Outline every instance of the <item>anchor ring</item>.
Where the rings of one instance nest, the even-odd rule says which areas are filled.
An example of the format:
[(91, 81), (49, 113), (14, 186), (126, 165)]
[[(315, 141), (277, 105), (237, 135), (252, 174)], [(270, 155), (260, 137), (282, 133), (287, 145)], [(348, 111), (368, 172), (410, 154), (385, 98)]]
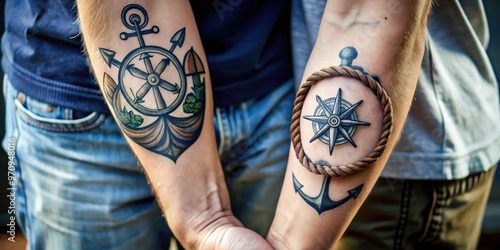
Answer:
[[(142, 6), (135, 4), (130, 4), (125, 7), (122, 11), (121, 16), (122, 22), (127, 29), (135, 30), (135, 23), (137, 23), (139, 27), (139, 29), (142, 29), (146, 27), (148, 23), (149, 19), (146, 11)], [(143, 17), (143, 19), (136, 13), (134, 13), (127, 17), (128, 12), (135, 9), (139, 11), (140, 11)]]

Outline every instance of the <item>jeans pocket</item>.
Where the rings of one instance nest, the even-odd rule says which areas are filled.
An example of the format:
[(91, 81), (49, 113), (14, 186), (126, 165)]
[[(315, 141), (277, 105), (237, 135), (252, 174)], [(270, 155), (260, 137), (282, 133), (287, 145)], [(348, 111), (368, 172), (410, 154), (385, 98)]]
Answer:
[(25, 95), (24, 93), (19, 92), (14, 100), (14, 104), (18, 118), (29, 125), (41, 129), (56, 132), (85, 132), (98, 127), (105, 121), (106, 115), (95, 112), (83, 112), (50, 104), (44, 102)]

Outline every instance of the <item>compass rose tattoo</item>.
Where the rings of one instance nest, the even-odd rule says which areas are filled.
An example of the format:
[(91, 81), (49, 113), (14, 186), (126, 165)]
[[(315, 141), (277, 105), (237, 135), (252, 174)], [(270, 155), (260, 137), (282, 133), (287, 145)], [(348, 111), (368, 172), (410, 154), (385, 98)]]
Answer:
[[(349, 142), (354, 148), (358, 148), (353, 138), (358, 126), (370, 126), (371, 124), (365, 121), (359, 119), (356, 110), (364, 101), (360, 100), (353, 104), (342, 98), (342, 89), (338, 88), (336, 96), (324, 99), (317, 95), (316, 96), (317, 107), (312, 115), (304, 115), (303, 118), (311, 122), (314, 134), (309, 141), (311, 143), (317, 140), (328, 145), (330, 157), (332, 155), (336, 145), (340, 145)], [(329, 196), (329, 189), (331, 177), (324, 177), (320, 192), (315, 196), (311, 196), (305, 193), (302, 189), (303, 186), (292, 172), (292, 179), (295, 192), (311, 207), (321, 214), (326, 211), (333, 209), (342, 205), (352, 199), (356, 199), (362, 190), (364, 184), (361, 184), (354, 188), (346, 191), (348, 193), (341, 200), (332, 200)], [(369, 74), (360, 66), (352, 65), (352, 61), (358, 56), (357, 50), (353, 47), (349, 46), (341, 50), (339, 55), (341, 59), (341, 66), (346, 66), (360, 71), (365, 74)], [(321, 164), (326, 165), (329, 163), (320, 159)], [(373, 76), (377, 81), (377, 77)]]
[[(138, 47), (129, 52), (121, 62), (115, 58), (116, 52), (105, 48), (98, 49), (109, 68), (113, 66), (119, 68), (117, 82), (108, 74), (104, 73), (104, 95), (114, 110), (125, 134), (144, 148), (167, 157), (176, 162), (180, 155), (196, 141), (202, 130), (205, 102), (205, 82), (204, 78), (205, 70), (201, 59), (192, 47), (185, 53), (182, 63), (174, 51), (184, 45), (186, 29), (182, 28), (173, 35), (170, 40), (171, 46), (168, 50), (162, 47), (146, 44), (145, 35), (159, 34), (160, 28), (156, 26), (148, 27), (149, 18), (147, 12), (141, 5), (131, 4), (122, 9), (121, 18), (124, 27), (133, 32), (122, 32), (119, 37), (123, 42), (131, 38), (137, 38)], [(190, 76), (192, 81), (187, 81)]]
[(332, 155), (335, 145), (346, 143), (348, 141), (352, 146), (357, 147), (356, 143), (353, 141), (352, 137), (358, 125), (369, 126), (370, 123), (358, 120), (355, 110), (363, 101), (362, 99), (353, 105), (342, 98), (342, 92), (339, 87), (336, 97), (323, 100), (320, 96), (316, 96), (316, 100), (319, 104), (314, 113), (314, 115), (304, 116), (305, 119), (312, 121), (313, 127), (315, 134), (310, 140), (310, 143), (318, 139), (329, 146), (329, 154)]

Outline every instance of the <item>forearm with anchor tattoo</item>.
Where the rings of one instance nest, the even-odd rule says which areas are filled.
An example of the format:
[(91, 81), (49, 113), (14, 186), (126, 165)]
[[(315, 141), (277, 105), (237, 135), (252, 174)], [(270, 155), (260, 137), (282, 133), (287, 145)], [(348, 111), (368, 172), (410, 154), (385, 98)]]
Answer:
[[(115, 1), (97, 0), (93, 1), (77, 0), (78, 16), (88, 58), (105, 100), (131, 151), (116, 149), (121, 152), (134, 154), (142, 168), (171, 231), (186, 249), (228, 249), (228, 245), (234, 246), (234, 242), (240, 244), (251, 242), (259, 249), (266, 249), (267, 243), (262, 237), (243, 227), (231, 211), (229, 194), (218, 155), (214, 130), (212, 90), (208, 65), (190, 1)], [(112, 139), (123, 139), (116, 134)]]
[(121, 15), (124, 30), (119, 37), (123, 42), (133, 38), (137, 39), (137, 48), (125, 55), (121, 62), (115, 57), (116, 52), (106, 48), (99, 48), (100, 52), (108, 67), (118, 67), (118, 76), (114, 78), (104, 72), (104, 95), (114, 110), (125, 134), (141, 146), (156, 153), (163, 155), (176, 162), (183, 152), (193, 144), (200, 135), (203, 123), (205, 104), (205, 83), (204, 78), (205, 70), (202, 61), (192, 47), (182, 56), (175, 49), (183, 46), (185, 38), (186, 29), (182, 28), (172, 35), (170, 42), (170, 49), (146, 44), (146, 35), (157, 35), (161, 29), (155, 25), (148, 29), (148, 13), (141, 5), (131, 4), (123, 8)]
[[(341, 50), (339, 54), (341, 61), (341, 66), (327, 68), (314, 74), (308, 79), (308, 83), (302, 86), (297, 95), (292, 123), (292, 138), (298, 159), (309, 171), (325, 175), (319, 194), (315, 197), (308, 195), (302, 190), (303, 186), (292, 172), (292, 179), (295, 192), (310, 206), (320, 214), (340, 206), (352, 199), (356, 199), (362, 190), (363, 183), (347, 191), (347, 196), (337, 201), (329, 198), (329, 188), (332, 177), (343, 176), (353, 174), (366, 168), (378, 158), (385, 148), (392, 126), (392, 116), (391, 105), (386, 93), (380, 86), (378, 77), (369, 75), (362, 67), (351, 64), (358, 54), (354, 47), (348, 46)], [(380, 108), (384, 111), (382, 128), (378, 143), (371, 153), (361, 159), (339, 166), (332, 163), (340, 154), (333, 154), (336, 147), (348, 147), (359, 148), (354, 139), (359, 126), (366, 127), (364, 134), (380, 134), (379, 128), (374, 127), (355, 111), (363, 104), (363, 99), (357, 100), (354, 104), (343, 98), (341, 87), (334, 87), (327, 89), (330, 91), (315, 96), (316, 106), (311, 114), (302, 114), (303, 101), (306, 97), (311, 86), (322, 79), (336, 76), (341, 76), (353, 78), (365, 83), (355, 88), (369, 88), (380, 101)], [(305, 148), (310, 149), (314, 143), (314, 151), (320, 151), (315, 154), (317, 159), (308, 156)], [(301, 130), (313, 131), (311, 138), (302, 138)], [(306, 123), (300, 128), (301, 121)], [(335, 96), (331, 95), (336, 90)]]
[[(285, 179), (273, 224), (267, 238), (275, 248), (288, 249), (331, 249), (338, 243), (378, 180), (401, 133), (414, 93), (425, 45), (426, 20), (431, 1), (338, 1), (328, 0), (325, 6), (317, 37), (307, 61), (297, 60), (304, 65), (303, 76), (295, 100), (290, 131), (292, 144)], [(356, 235), (352, 235), (341, 243), (341, 249), (356, 245)], [(372, 208), (366, 207), (359, 216), (363, 216)], [(396, 5), (399, 7), (397, 12), (389, 10)]]

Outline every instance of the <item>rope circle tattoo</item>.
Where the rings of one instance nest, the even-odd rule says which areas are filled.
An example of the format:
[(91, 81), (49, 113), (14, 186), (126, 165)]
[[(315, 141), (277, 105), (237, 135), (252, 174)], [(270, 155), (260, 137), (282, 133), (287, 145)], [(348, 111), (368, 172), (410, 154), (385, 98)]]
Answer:
[[(381, 86), (380, 83), (371, 76), (351, 66), (332, 66), (330, 67), (321, 69), (321, 70), (312, 74), (300, 88), (296, 95), (290, 129), (293, 147), (297, 158), (304, 167), (311, 172), (328, 176), (335, 177), (351, 175), (363, 170), (375, 162), (380, 156), (386, 148), (387, 142), (392, 130), (392, 106), (391, 101), (386, 92)], [(382, 132), (375, 148), (370, 154), (356, 162), (345, 165), (333, 166), (322, 165), (321, 163), (313, 163), (307, 156), (302, 146), (300, 127), (300, 120), (304, 101), (311, 87), (316, 83), (324, 79), (342, 76), (352, 78), (360, 81), (373, 92), (380, 101), (381, 107), (383, 111), (383, 117)], [(338, 122), (337, 120), (333, 121), (330, 122)]]

